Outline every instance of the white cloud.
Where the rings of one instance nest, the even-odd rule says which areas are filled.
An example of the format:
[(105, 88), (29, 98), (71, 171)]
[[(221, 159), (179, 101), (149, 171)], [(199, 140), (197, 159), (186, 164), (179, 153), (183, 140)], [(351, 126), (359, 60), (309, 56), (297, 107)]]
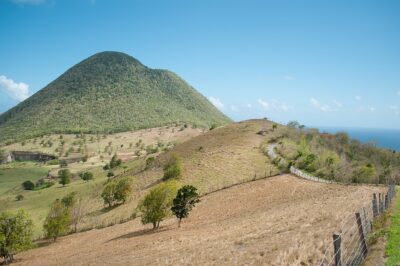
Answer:
[(355, 100), (360, 101), (361, 101), (362, 97), (357, 95), (356, 97), (355, 95)]
[(340, 108), (344, 106), (343, 105), (342, 103), (335, 100), (333, 100), (333, 102), (336, 106), (336, 107)]
[(46, 0), (11, 0), (13, 3), (21, 5), (37, 5), (42, 4), (46, 2)]
[(224, 109), (224, 104), (219, 100), (221, 99), (210, 96), (209, 99), (212, 104), (217, 108), (220, 109)]
[(328, 105), (320, 103), (319, 101), (312, 97), (311, 99), (310, 97), (310, 102), (312, 105), (313, 106), (318, 109), (324, 112), (332, 111), (331, 107)]
[(238, 112), (239, 110), (239, 108), (237, 106), (233, 105), (231, 105), (231, 110), (235, 112)]
[(294, 80), (294, 77), (290, 75), (285, 75), (284, 74), (283, 79), (290, 81), (290, 80)]
[(3, 75), (0, 75), (0, 88), (4, 89), (13, 99), (20, 101), (22, 101), (29, 97), (30, 95), (29, 89), (29, 85), (23, 82), (17, 83)]
[(285, 112), (291, 110), (289, 109), (293, 109), (293, 107), (286, 104), (286, 103), (278, 101), (279, 100), (272, 100), (269, 102), (259, 99), (258, 102), (264, 110), (276, 110), (283, 111)]
[(260, 99), (258, 99), (258, 103), (262, 106), (263, 109), (268, 110), (269, 108), (269, 103)]
[(369, 109), (371, 112), (375, 112), (376, 110), (376, 108), (374, 107), (369, 107)]

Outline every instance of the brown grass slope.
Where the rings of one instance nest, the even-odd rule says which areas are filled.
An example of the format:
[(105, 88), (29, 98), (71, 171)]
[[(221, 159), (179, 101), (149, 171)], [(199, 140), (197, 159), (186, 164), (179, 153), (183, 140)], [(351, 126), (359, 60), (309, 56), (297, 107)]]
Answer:
[(163, 174), (163, 164), (174, 154), (181, 158), (184, 172), (179, 180), (182, 184), (191, 184), (197, 187), (202, 195), (229, 186), (278, 173), (278, 169), (273, 165), (268, 157), (264, 155), (260, 147), (265, 137), (257, 134), (260, 130), (264, 130), (272, 127), (272, 123), (265, 120), (250, 120), (225, 126), (195, 137), (177, 145), (173, 149), (158, 156), (154, 167), (144, 170), (144, 159), (133, 161), (129, 170), (119, 174), (118, 178), (124, 176), (133, 177), (133, 185), (134, 189), (131, 198), (124, 204), (107, 211), (103, 210), (103, 203), (100, 197), (101, 189), (96, 192), (98, 196), (90, 199), (93, 214), (87, 217), (82, 225), (82, 229), (95, 226), (103, 227), (129, 218), (134, 212), (139, 201), (150, 188), (161, 181)]
[(331, 245), (332, 233), (340, 229), (340, 223), (344, 217), (353, 216), (353, 211), (365, 202), (370, 200), (371, 193), (380, 191), (382, 188), (367, 186), (351, 186), (324, 184), (300, 179), (290, 175), (283, 175), (240, 185), (204, 196), (201, 202), (193, 211), (189, 218), (185, 220), (181, 229), (177, 228), (176, 220), (172, 218), (163, 222), (160, 230), (152, 231), (149, 226), (142, 226), (139, 219), (99, 230), (93, 230), (61, 238), (57, 243), (28, 251), (17, 255), (17, 265), (316, 265), (326, 248)]

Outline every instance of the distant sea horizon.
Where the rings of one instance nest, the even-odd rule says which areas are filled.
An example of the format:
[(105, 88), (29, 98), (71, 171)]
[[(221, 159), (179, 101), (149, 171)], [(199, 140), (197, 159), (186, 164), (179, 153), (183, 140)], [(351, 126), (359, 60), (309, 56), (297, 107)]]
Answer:
[(375, 143), (379, 147), (386, 148), (391, 150), (395, 150), (400, 153), (400, 129), (385, 129), (363, 128), (339, 127), (332, 127), (316, 126), (312, 128), (318, 128), (321, 133), (324, 132), (334, 134), (338, 132), (346, 132), (351, 138), (356, 139), (363, 143)]

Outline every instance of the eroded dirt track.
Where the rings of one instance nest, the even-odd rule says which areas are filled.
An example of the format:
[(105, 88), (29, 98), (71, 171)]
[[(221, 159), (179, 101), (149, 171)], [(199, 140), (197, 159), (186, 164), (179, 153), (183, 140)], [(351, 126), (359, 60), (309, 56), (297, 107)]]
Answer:
[(339, 230), (342, 219), (352, 215), (357, 208), (370, 202), (372, 192), (383, 191), (383, 189), (370, 186), (349, 186), (319, 183), (300, 179), (290, 175), (282, 175), (237, 186), (204, 196), (189, 218), (182, 223), (182, 228), (178, 229), (175, 219), (171, 218), (162, 223), (162, 228), (154, 232), (147, 226), (143, 226), (139, 219), (107, 228), (85, 232), (60, 238), (56, 243), (22, 253), (17, 255), (18, 265), (245, 265), (316, 265), (326, 248), (330, 246), (332, 233)]

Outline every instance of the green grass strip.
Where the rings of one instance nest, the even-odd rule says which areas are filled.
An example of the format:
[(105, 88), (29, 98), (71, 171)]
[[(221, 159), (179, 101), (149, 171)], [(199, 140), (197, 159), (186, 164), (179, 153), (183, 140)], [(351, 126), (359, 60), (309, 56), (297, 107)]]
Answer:
[(390, 226), (388, 230), (387, 241), (386, 251), (385, 252), (387, 257), (386, 266), (396, 266), (400, 265), (400, 196), (399, 194), (400, 192), (398, 188), (395, 204), (395, 209), (393, 214), (391, 218), (391, 222)]

